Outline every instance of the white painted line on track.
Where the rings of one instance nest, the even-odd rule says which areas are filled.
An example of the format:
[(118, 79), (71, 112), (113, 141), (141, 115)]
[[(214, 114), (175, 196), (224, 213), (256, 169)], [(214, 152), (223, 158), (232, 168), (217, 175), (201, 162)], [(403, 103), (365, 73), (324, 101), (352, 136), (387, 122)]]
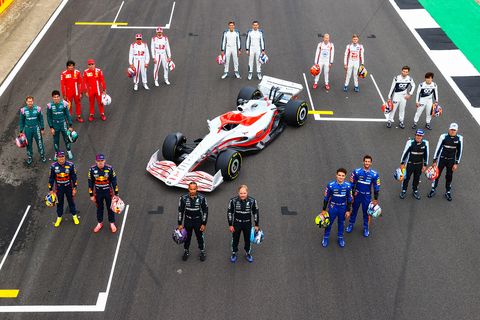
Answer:
[(379, 88), (373, 76), (373, 74), (370, 74), (370, 78), (371, 78), (374, 84), (375, 88), (376, 88), (382, 102), (382, 104), (385, 104), (385, 101)]
[(6, 260), (12, 247), (15, 240), (20, 230), (31, 207), (32, 206), (28, 205), (21, 220), (13, 237), (8, 247), (0, 264), (0, 272)]
[[(111, 28), (116, 29), (155, 29), (159, 26), (126, 26), (116, 25), (112, 25)], [(163, 29), (170, 29), (176, 2), (173, 2), (171, 11), (169, 21), (165, 26), (162, 26)], [(123, 1), (122, 4), (123, 6)]]
[[(303, 77), (305, 82), (306, 88), (310, 102), (311, 107), (314, 112), (315, 110), (315, 109), (311, 94), (309, 88), (309, 86), (306, 77), (305, 73), (303, 73)], [(318, 114), (314, 114), (314, 118), (315, 120), (319, 120), (320, 119), (320, 115)]]
[(450, 75), (443, 72), (446, 70), (442, 68), (441, 61), (435, 58), (435, 54), (431, 53), (436, 50), (430, 50), (426, 44), (415, 29), (415, 27), (409, 24), (409, 20), (405, 18), (405, 15), (408, 14), (409, 10), (403, 10), (398, 7), (394, 0), (388, 0), (397, 13), (402, 19), (412, 34), (424, 50), (430, 57), (432, 61), (442, 74), (447, 82), (451, 87), (461, 101), (477, 122), (480, 126), (480, 108), (474, 108), (469, 101), (465, 95), (460, 89)]
[(322, 117), (319, 119), (316, 120), (323, 121), (339, 121), (358, 122), (386, 122), (387, 120), (388, 119), (370, 118), (338, 118), (326, 117)]
[[(23, 312), (32, 313), (38, 313), (43, 312), (43, 313), (66, 312), (105, 312), (107, 301), (109, 294), (117, 260), (124, 231), (129, 209), (129, 205), (126, 205), (125, 212), (114, 257), (110, 274), (106, 290), (105, 292), (100, 292), (98, 295), (97, 301), (95, 305), (26, 305), (0, 306), (0, 313), (19, 313)], [(21, 223), (13, 240), (14, 240), (23, 221), (30, 207), (29, 205)]]
[(8, 87), (34, 50), (46, 33), (51, 26), (52, 25), (68, 2), (70, 0), (63, 0), (52, 15), (40, 32), (25, 52), (12, 70), (4, 81), (0, 87), (0, 98)]
[(441, 28), (425, 9), (411, 9), (400, 14), (401, 18), (408, 24), (412, 26), (417, 29), (430, 28)]
[[(123, 0), (122, 2), (113, 21), (113, 23), (115, 23), (119, 15), (122, 8), (123, 8), (124, 2)], [(112, 25), (111, 28), (113, 28), (117, 26), (118, 25)]]

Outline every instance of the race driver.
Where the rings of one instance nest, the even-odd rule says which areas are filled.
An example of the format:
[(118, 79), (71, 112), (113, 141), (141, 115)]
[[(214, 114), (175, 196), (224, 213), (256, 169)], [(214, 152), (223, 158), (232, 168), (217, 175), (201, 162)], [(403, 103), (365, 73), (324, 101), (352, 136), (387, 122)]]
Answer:
[(75, 62), (69, 59), (66, 64), (67, 69), (62, 72), (61, 77), (61, 90), (63, 97), (69, 104), (70, 114), (73, 115), (73, 102), (75, 102), (76, 112), (76, 117), (78, 122), (83, 123), (84, 121), (82, 117), (81, 103), (83, 83), (82, 81), (81, 72), (75, 68)]
[(345, 219), (350, 217), (352, 201), (352, 187), (350, 183), (345, 181), (347, 171), (343, 167), (336, 170), (336, 180), (329, 183), (325, 189), (322, 215), (326, 215), (328, 206), (328, 213), (330, 217), (330, 223), (325, 230), (324, 236), (322, 242), (322, 247), (327, 247), (329, 243), (329, 237), (332, 225), (337, 217), (338, 219), (338, 245), (343, 248), (345, 245), (345, 241), (343, 236)]
[(40, 107), (34, 104), (34, 100), (33, 96), (27, 96), (25, 102), (27, 104), (20, 109), (19, 129), (20, 133), (25, 133), (26, 137), (28, 143), (26, 147), (27, 151), (27, 159), (26, 161), (27, 165), (31, 165), (33, 161), (33, 141), (35, 140), (37, 144), (39, 154), (42, 162), (46, 162), (44, 146), (43, 140), (44, 124), (44, 120), (42, 112)]
[(262, 78), (261, 67), (261, 63), (259, 62), (259, 58), (261, 54), (265, 54), (265, 44), (263, 30), (259, 28), (260, 24), (256, 20), (252, 22), (252, 29), (248, 30), (245, 45), (246, 49), (246, 53), (249, 57), (249, 62), (248, 67), (249, 71), (248, 76), (248, 80), (252, 80), (254, 61), (256, 64), (257, 77), (260, 81)]
[(160, 66), (163, 65), (164, 80), (167, 85), (171, 85), (168, 79), (168, 75), (169, 69), (168, 64), (171, 59), (171, 51), (168, 37), (163, 34), (163, 28), (157, 26), (156, 30), (156, 34), (151, 40), (151, 51), (154, 62), (154, 68), (153, 73), (155, 84), (155, 86), (159, 86), (158, 78)]
[(129, 56), (129, 63), (130, 67), (136, 70), (135, 76), (133, 78), (134, 86), (134, 90), (137, 92), (140, 75), (141, 74), (143, 86), (146, 90), (150, 90), (147, 84), (147, 70), (150, 59), (149, 49), (147, 44), (142, 41), (142, 34), (139, 33), (135, 35), (136, 41), (130, 45)]
[(432, 117), (432, 108), (434, 103), (438, 103), (438, 88), (436, 84), (433, 80), (434, 74), (431, 72), (427, 72), (425, 75), (425, 81), (418, 86), (416, 98), (416, 105), (417, 109), (414, 118), (414, 124), (412, 125), (412, 129), (416, 129), (420, 117), (423, 111), (426, 110), (426, 123), (425, 127), (429, 130), (433, 129), (430, 124)]
[(54, 160), (57, 160), (56, 155), (60, 149), (60, 136), (61, 134), (67, 151), (68, 159), (71, 160), (73, 159), (73, 154), (71, 150), (71, 143), (68, 138), (68, 131), (73, 131), (72, 120), (70, 114), (68, 110), (68, 103), (64, 100), (61, 99), (59, 90), (53, 90), (52, 93), (52, 99), (53, 101), (47, 104), (47, 122), (50, 128), (51, 134), (53, 135), (55, 156), (54, 155)]
[(87, 62), (88, 68), (84, 70), (83, 77), (85, 86), (84, 90), (86, 95), (89, 99), (90, 108), (90, 112), (88, 120), (91, 122), (94, 120), (95, 106), (95, 99), (97, 102), (100, 113), (101, 120), (105, 122), (106, 118), (104, 110), (104, 106), (102, 102), (102, 94), (106, 94), (106, 86), (102, 69), (96, 67), (95, 60), (90, 58)]
[[(363, 167), (355, 169), (350, 176), (350, 183), (352, 184), (353, 202), (353, 208), (346, 231), (348, 233), (352, 232), (360, 205), (362, 206), (363, 216), (363, 236), (368, 237), (370, 233), (369, 228), (369, 217), (367, 213), (368, 207), (371, 201), (375, 205), (377, 205), (381, 182), (377, 171), (371, 169), (372, 163), (372, 157), (369, 155), (365, 155), (363, 159)], [(371, 198), (372, 188), (373, 190), (373, 201)]]
[(459, 163), (460, 163), (463, 151), (463, 136), (457, 133), (459, 127), (457, 123), (451, 123), (448, 132), (440, 135), (435, 151), (433, 159), (433, 165), (437, 165), (439, 172), (437, 179), (432, 184), (432, 188), (428, 195), (429, 199), (435, 195), (441, 174), (444, 168), (446, 168), (445, 185), (446, 188), (445, 197), (448, 201), (452, 201), (451, 189), (451, 185), (453, 178), (453, 174), (458, 168)]
[(391, 128), (394, 118), (397, 109), (399, 109), (399, 127), (404, 130), (405, 126), (404, 123), (405, 107), (407, 102), (411, 97), (413, 93), (415, 88), (415, 84), (413, 79), (409, 76), (410, 68), (409, 66), (402, 66), (401, 74), (394, 77), (392, 83), (388, 96), (388, 102), (393, 104), (393, 110), (390, 111), (388, 115), (387, 128)]
[(206, 196), (197, 193), (198, 187), (195, 182), (190, 182), (188, 186), (188, 193), (180, 197), (178, 209), (178, 228), (180, 231), (183, 227), (188, 232), (184, 246), (183, 262), (187, 260), (190, 254), (189, 249), (193, 233), (194, 231), (200, 251), (200, 260), (205, 261), (206, 257), (204, 235), (208, 218), (208, 206)]
[(317, 89), (320, 76), (321, 73), (324, 72), (325, 88), (328, 92), (330, 90), (329, 79), (329, 74), (330, 68), (333, 63), (334, 57), (334, 44), (330, 42), (330, 37), (328, 33), (323, 35), (323, 42), (318, 43), (315, 55), (314, 64), (318, 64), (320, 68), (320, 72), (314, 79), (313, 89)]
[(358, 43), (359, 41), (359, 36), (355, 34), (352, 37), (352, 43), (347, 45), (344, 56), (344, 68), (346, 72), (346, 76), (343, 91), (347, 93), (349, 83), (352, 73), (354, 78), (354, 91), (359, 93), (358, 74), (358, 70), (360, 65), (364, 64), (364, 49), (363, 45)]
[(233, 61), (235, 76), (238, 79), (240, 79), (238, 57), (241, 53), (241, 43), (239, 30), (235, 29), (235, 24), (232, 20), (228, 24), (228, 29), (223, 32), (221, 43), (221, 55), (225, 55), (226, 59), (224, 67), (224, 72), (221, 78), (224, 79), (228, 76), (230, 57), (231, 56), (233, 57)]

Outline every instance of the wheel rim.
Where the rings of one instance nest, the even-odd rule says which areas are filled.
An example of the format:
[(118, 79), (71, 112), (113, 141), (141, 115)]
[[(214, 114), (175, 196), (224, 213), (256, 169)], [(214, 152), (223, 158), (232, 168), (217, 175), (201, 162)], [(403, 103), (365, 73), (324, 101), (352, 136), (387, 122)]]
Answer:
[(307, 109), (303, 106), (302, 106), (299, 113), (298, 118), (300, 123), (304, 121), (306, 117), (307, 113)]
[(232, 176), (236, 175), (240, 166), (240, 160), (238, 158), (234, 158), (232, 162), (230, 167), (230, 171)]

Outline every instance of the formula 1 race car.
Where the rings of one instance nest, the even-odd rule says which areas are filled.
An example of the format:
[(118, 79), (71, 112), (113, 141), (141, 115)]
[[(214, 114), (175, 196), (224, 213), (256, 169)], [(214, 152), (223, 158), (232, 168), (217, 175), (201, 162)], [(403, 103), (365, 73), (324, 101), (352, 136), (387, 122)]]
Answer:
[[(278, 136), (285, 129), (286, 125), (297, 127), (303, 126), (307, 119), (308, 109), (306, 102), (298, 99), (298, 95), (303, 89), (303, 85), (292, 82), (264, 76), (257, 88), (245, 87), (240, 90), (237, 100), (237, 110), (228, 112), (213, 119), (207, 121), (210, 132), (203, 138), (187, 143), (186, 137), (180, 132), (173, 133), (166, 136), (161, 151), (157, 150), (150, 158), (146, 170), (169, 186), (188, 188), (189, 182), (197, 182), (198, 190), (208, 192), (212, 191), (225, 180), (230, 181), (238, 177), (242, 163), (242, 155), (248, 153), (262, 150)], [(194, 171), (199, 165), (207, 159), (215, 160), (215, 172), (213, 176), (203, 171)]]

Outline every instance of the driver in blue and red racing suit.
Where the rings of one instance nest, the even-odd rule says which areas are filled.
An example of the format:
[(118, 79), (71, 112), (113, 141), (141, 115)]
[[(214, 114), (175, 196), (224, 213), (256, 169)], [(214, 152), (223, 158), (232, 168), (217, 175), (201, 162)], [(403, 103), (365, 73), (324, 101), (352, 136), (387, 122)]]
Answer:
[(352, 200), (352, 187), (350, 183), (345, 181), (347, 171), (343, 168), (339, 168), (336, 172), (336, 181), (333, 181), (328, 184), (325, 190), (323, 209), (322, 214), (325, 215), (328, 207), (329, 208), (328, 213), (330, 217), (330, 224), (325, 230), (324, 236), (322, 242), (322, 247), (327, 247), (329, 242), (329, 237), (332, 225), (338, 216), (338, 245), (343, 248), (346, 245), (343, 237), (345, 219), (350, 216)]
[[(363, 236), (368, 237), (370, 233), (369, 230), (369, 217), (367, 213), (368, 207), (371, 201), (375, 205), (377, 205), (380, 188), (380, 179), (378, 174), (375, 170), (371, 169), (372, 161), (372, 157), (366, 154), (363, 159), (363, 167), (355, 169), (350, 176), (350, 181), (352, 184), (352, 190), (354, 197), (352, 214), (349, 220), (349, 224), (346, 229), (347, 234), (348, 233), (352, 232), (360, 205), (362, 206), (363, 216)], [(371, 198), (372, 187), (373, 189), (373, 202)]]

